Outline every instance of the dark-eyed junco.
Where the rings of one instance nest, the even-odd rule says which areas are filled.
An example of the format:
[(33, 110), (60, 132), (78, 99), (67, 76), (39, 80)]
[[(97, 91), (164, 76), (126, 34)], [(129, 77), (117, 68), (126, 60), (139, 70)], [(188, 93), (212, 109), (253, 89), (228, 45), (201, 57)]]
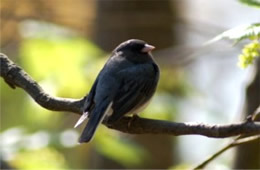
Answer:
[(83, 114), (76, 124), (75, 127), (82, 123), (85, 119), (89, 118), (86, 126), (79, 140), (80, 143), (85, 142), (89, 142), (92, 138), (98, 126), (105, 116), (111, 122), (116, 121), (125, 115), (130, 113), (132, 114), (136, 114), (143, 110), (147, 105), (155, 92), (159, 78), (159, 68), (153, 59), (151, 52), (155, 47), (141, 40), (132, 39), (122, 43), (115, 49), (103, 68), (100, 72), (91, 89), (90, 92), (86, 98), (83, 108), (85, 112)]

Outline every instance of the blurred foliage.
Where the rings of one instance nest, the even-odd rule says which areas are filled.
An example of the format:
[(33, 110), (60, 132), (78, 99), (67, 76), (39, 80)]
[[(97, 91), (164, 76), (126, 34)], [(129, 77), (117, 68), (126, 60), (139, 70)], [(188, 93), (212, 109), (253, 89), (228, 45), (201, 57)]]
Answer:
[[(89, 66), (92, 61), (98, 63), (96, 57), (103, 54), (99, 49), (89, 42), (85, 40), (78, 38), (65, 39), (63, 38), (58, 38), (54, 39), (28, 39), (23, 42), (21, 48), (22, 65), (25, 67), (27, 72), (40, 83), (44, 87), (48, 87), (44, 90), (49, 90), (54, 93), (53, 95), (76, 97), (82, 97), (82, 92), (89, 90), (92, 84), (90, 83), (86, 84), (86, 82), (92, 82), (98, 72), (98, 69), (104, 61), (101, 61), (100, 66), (96, 65), (95, 64), (96, 68), (85, 66), (87, 62)], [(84, 76), (83, 71), (86, 67), (86, 71), (93, 76)], [(90, 79), (86, 81), (86, 77)]]
[[(77, 144), (78, 134), (70, 132), (60, 132), (59, 127), (64, 126), (73, 127), (69, 125), (64, 125), (65, 114), (58, 114), (43, 108), (38, 105), (21, 89), (12, 90), (1, 80), (1, 120), (4, 124), (1, 125), (1, 154), (5, 160), (8, 160), (19, 169), (34, 169), (39, 167), (56, 169), (67, 168), (70, 166), (70, 161), (64, 161), (64, 147), (71, 147)], [(104, 52), (97, 47), (92, 43), (76, 36), (40, 36), (31, 36), (21, 41), (19, 61), (25, 71), (35, 79), (43, 88), (49, 94), (55, 96), (74, 98), (81, 98), (89, 91), (99, 71), (105, 62), (105, 58), (99, 56), (104, 56)], [(16, 116), (19, 108), (19, 120)], [(47, 30), (45, 29), (44, 35), (47, 35)], [(23, 132), (25, 128), (27, 133)], [(62, 152), (58, 151), (59, 148)], [(22, 126), (23, 128), (16, 126)]]
[(79, 136), (75, 129), (67, 129), (62, 132), (62, 133), (43, 130), (39, 130), (33, 133), (32, 134), (28, 128), (17, 126), (19, 127), (13, 127), (1, 132), (0, 136), (1, 138), (1, 146), (0, 150), (2, 154), (7, 156), (7, 160), (13, 157), (17, 153), (21, 151), (30, 150), (35, 150), (50, 146), (54, 147), (59, 146), (56, 148), (72, 147), (76, 146), (78, 143), (77, 141)]
[(253, 7), (260, 8), (260, 1), (258, 0), (237, 0), (240, 2), (246, 5)]
[(178, 104), (178, 98), (170, 95), (167, 93), (160, 93), (156, 95), (155, 95), (151, 101), (151, 102), (147, 108), (141, 113), (139, 114), (143, 117), (154, 119), (169, 120), (174, 120), (177, 112)]
[(57, 169), (67, 169), (68, 167), (64, 158), (63, 155), (56, 150), (51, 148), (44, 148), (42, 149), (30, 151), (24, 151), (17, 154), (14, 159), (10, 162), (12, 166), (16, 167), (20, 169), (28, 170), (33, 169)]
[[(12, 165), (20, 169), (34, 169), (39, 167), (57, 169), (68, 168), (76, 161), (74, 156), (66, 156), (66, 159), (71, 159), (65, 161), (65, 152), (64, 148), (76, 146), (78, 135), (74, 130), (62, 130), (72, 127), (73, 122), (66, 124), (64, 114), (59, 114), (42, 108), (20, 89), (12, 90), (1, 80), (1, 104), (2, 106), (1, 111), (3, 114), (2, 119), (1, 138), (5, 149), (1, 151), (5, 159), (11, 161)], [(35, 27), (35, 22), (33, 24), (36, 29), (28, 36), (27, 34), (21, 43), (19, 51), (20, 55), (18, 60), (23, 69), (39, 83), (44, 90), (51, 95), (55, 96), (73, 98), (81, 98), (89, 91), (98, 73), (104, 64), (107, 58), (104, 57), (106, 54), (91, 42), (75, 35), (71, 36), (66, 35), (66, 31), (61, 34), (54, 34), (51, 30), (60, 31), (49, 26), (39, 26)], [(93, 145), (79, 146), (84, 148), (83, 155), (86, 156), (90, 147), (94, 146), (99, 153), (119, 163), (125, 167), (130, 168), (149, 160), (149, 154), (139, 145), (135, 143), (129, 138), (121, 138), (121, 134), (116, 131), (112, 131), (101, 125), (93, 141)], [(163, 69), (159, 86), (159, 90), (149, 106), (142, 114), (144, 117), (169, 120), (173, 119), (177, 110), (178, 97), (183, 96), (187, 93), (187, 87), (182, 72), (177, 72), (171, 69), (161, 68)], [(169, 81), (168, 77), (172, 75), (175, 72), (175, 79)], [(17, 119), (17, 113), (19, 109), (19, 119)], [(87, 158), (82, 159), (85, 164)], [(37, 32), (38, 28), (41, 31)]]
[(187, 164), (178, 164), (178, 165), (170, 167), (169, 170), (188, 170), (192, 169), (191, 165)]
[(132, 141), (124, 137), (124, 134), (122, 138), (116, 131), (110, 131), (112, 130), (107, 131), (105, 127), (103, 126), (99, 127), (99, 131), (96, 135), (94, 139), (95, 143), (95, 147), (97, 151), (103, 155), (107, 156), (110, 159), (114, 160), (118, 162), (125, 167), (130, 168), (132, 168), (138, 165), (142, 164), (143, 161), (148, 158), (149, 155), (143, 148)]
[(223, 39), (233, 40), (235, 45), (243, 40), (248, 40), (251, 42), (246, 45), (245, 45), (242, 50), (242, 54), (238, 55), (239, 60), (238, 65), (240, 68), (245, 68), (254, 63), (252, 62), (257, 58), (259, 58), (260, 48), (260, 41), (259, 43), (260, 37), (260, 23), (256, 23), (254, 24), (239, 26), (237, 27), (224, 32), (214, 38), (208, 42), (206, 44), (210, 44)]
[[(74, 37), (76, 38), (58, 36), (54, 37), (36, 38), (27, 38), (22, 42), (20, 50), (22, 67), (41, 85), (46, 92), (54, 96), (78, 98), (82, 97), (91, 87), (99, 70), (104, 62), (104, 58), (97, 58), (100, 56), (105, 54), (102, 51), (90, 42), (81, 38)], [(52, 128), (51, 124), (55, 126), (57, 121), (59, 121), (60, 115), (54, 113), (41, 107), (31, 99), (26, 99), (26, 107), (22, 107), (29, 124), (34, 125), (32, 129), (42, 128), (46, 126), (46, 122)], [(49, 122), (50, 118), (52, 118), (53, 122)], [(36, 126), (34, 122), (38, 122)], [(88, 73), (88, 76), (84, 75)], [(36, 113), (33, 116), (32, 113)]]
[[(18, 89), (14, 91), (14, 90), (9, 87), (5, 82), (1, 80), (0, 83), (0, 90), (1, 94), (0, 98), (1, 98), (0, 102), (1, 112), (1, 126), (0, 130), (2, 131), (8, 128), (19, 125), (22, 125), (23, 120), (25, 120), (25, 119), (22, 115), (18, 120), (17, 115), (19, 113), (16, 108), (22, 108), (25, 104), (26, 101), (24, 100), (25, 96), (24, 92), (23, 91)], [(15, 107), (13, 101), (18, 101), (20, 102), (15, 102)]]
[(242, 68), (246, 68), (249, 65), (253, 64), (253, 61), (258, 57), (260, 57), (260, 43), (256, 40), (244, 46), (243, 51), (242, 49), (242, 54), (239, 55), (239, 59), (238, 66)]
[[(181, 97), (186, 96), (189, 92), (190, 89), (189, 84), (186, 80), (186, 77), (184, 72), (178, 69), (170, 68), (171, 67), (167, 67), (162, 69), (164, 70), (160, 72), (160, 78), (158, 90), (160, 92), (165, 92), (177, 97)], [(170, 79), (169, 77), (174, 77), (174, 79)]]

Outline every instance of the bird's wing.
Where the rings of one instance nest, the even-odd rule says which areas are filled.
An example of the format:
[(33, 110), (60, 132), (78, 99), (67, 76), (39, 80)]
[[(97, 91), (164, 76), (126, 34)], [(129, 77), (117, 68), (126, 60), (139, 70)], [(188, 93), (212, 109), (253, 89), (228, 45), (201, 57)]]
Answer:
[(129, 68), (127, 68), (119, 72), (117, 76), (121, 79), (119, 89), (113, 101), (112, 110), (113, 108), (113, 113), (109, 119), (109, 121), (115, 121), (117, 120), (125, 114), (129, 113), (133, 113), (140, 107), (150, 100), (154, 93), (155, 92), (159, 77), (159, 69), (157, 65), (153, 63), (151, 64), (142, 64), (142, 66), (137, 65)]
[(112, 100), (115, 94), (117, 88), (117, 84), (118, 84), (114, 77), (109, 73), (107, 72), (101, 71), (97, 79), (95, 84), (93, 86), (89, 95), (90, 95), (86, 102), (87, 102), (84, 107), (85, 109), (84, 113), (89, 112), (89, 119), (86, 126), (83, 131), (80, 137), (79, 141), (80, 143), (85, 142), (89, 142), (92, 138), (98, 126), (106, 115), (112, 112), (111, 107), (113, 102)]

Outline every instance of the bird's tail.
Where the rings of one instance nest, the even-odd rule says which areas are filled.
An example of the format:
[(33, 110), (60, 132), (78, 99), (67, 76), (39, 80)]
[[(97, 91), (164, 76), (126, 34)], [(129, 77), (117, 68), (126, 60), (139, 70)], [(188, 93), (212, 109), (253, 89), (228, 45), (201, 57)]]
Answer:
[(103, 106), (99, 107), (96, 107), (90, 115), (89, 119), (86, 126), (83, 131), (79, 139), (79, 143), (88, 142), (91, 140), (98, 126), (101, 122), (107, 113), (110, 112), (112, 104), (112, 102), (108, 103), (103, 103)]

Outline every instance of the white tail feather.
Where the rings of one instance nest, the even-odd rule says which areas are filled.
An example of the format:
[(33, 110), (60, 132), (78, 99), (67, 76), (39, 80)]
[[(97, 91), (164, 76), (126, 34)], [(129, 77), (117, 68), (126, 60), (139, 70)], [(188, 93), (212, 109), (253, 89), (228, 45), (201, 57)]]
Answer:
[(77, 122), (74, 127), (75, 128), (76, 128), (81, 124), (82, 124), (84, 120), (88, 118), (88, 112), (83, 113), (82, 115)]

